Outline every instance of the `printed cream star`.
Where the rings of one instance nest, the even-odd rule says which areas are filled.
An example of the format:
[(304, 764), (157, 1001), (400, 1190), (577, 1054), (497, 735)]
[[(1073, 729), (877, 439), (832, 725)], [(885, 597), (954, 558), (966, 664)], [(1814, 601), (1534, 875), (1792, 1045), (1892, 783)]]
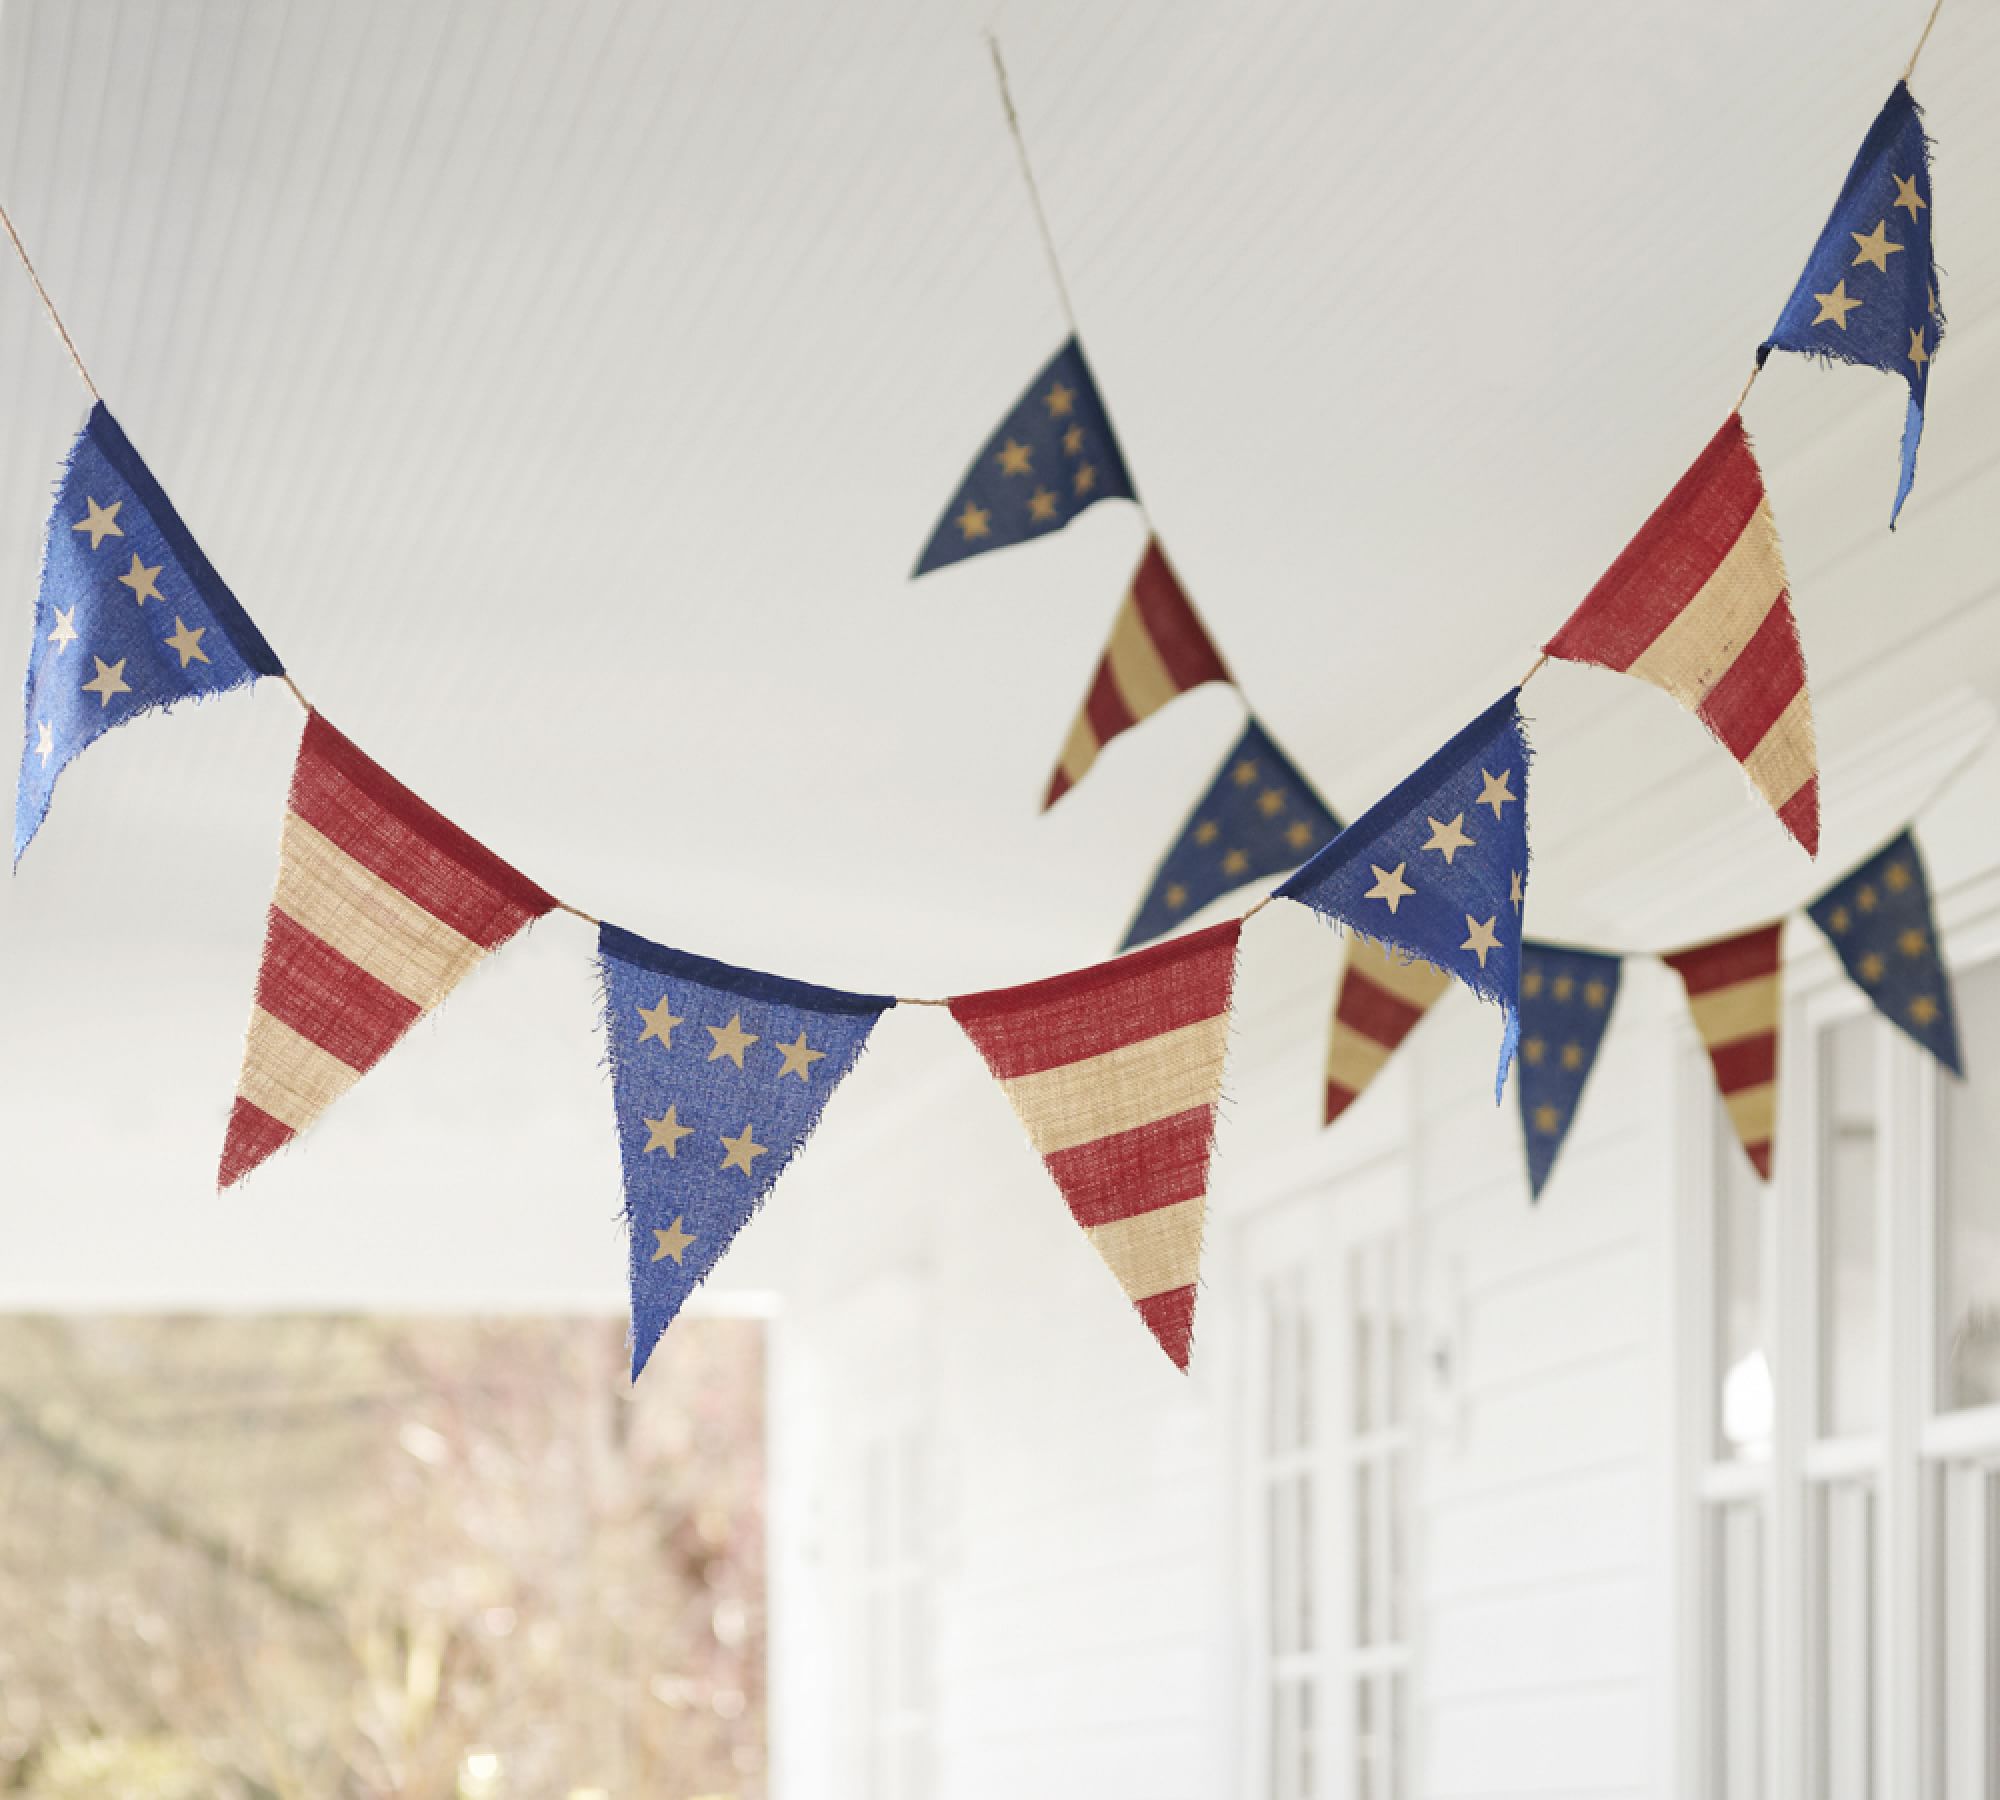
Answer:
[(1523, 969), (1520, 984), (1520, 993), (1525, 998), (1533, 998), (1540, 994), (1543, 984), (1543, 975), (1539, 968), (1531, 965)]
[(50, 723), (46, 721), (37, 721), (37, 741), (35, 747), (35, 751), (45, 768), (54, 748)]
[(47, 635), (47, 640), (55, 645), (58, 657), (79, 636), (73, 621), (78, 606), (74, 604), (68, 609), (55, 608), (55, 626)]
[(650, 1260), (654, 1262), (670, 1257), (678, 1265), (682, 1264), (685, 1250), (698, 1239), (684, 1230), (684, 1215), (677, 1215), (670, 1227), (665, 1229), (654, 1228), (658, 1247)]
[(1551, 1104), (1544, 1103), (1536, 1108), (1534, 1114), (1534, 1122), (1537, 1132), (1546, 1135), (1556, 1134), (1561, 1122), (1561, 1115), (1559, 1109)]
[(1813, 297), (1819, 302), (1820, 310), (1812, 323), (1818, 325), (1831, 322), (1844, 332), (1847, 326), (1847, 314), (1862, 304), (1861, 300), (1850, 298), (1845, 294), (1844, 277), (1831, 292), (1815, 293)]
[(1905, 177), (1892, 173), (1892, 179), (1896, 182), (1898, 193), (1892, 207), (1907, 209), (1914, 224), (1920, 209), (1925, 209), (1928, 205), (1917, 191), (1917, 177)]
[(1073, 491), (1079, 498), (1091, 492), (1096, 484), (1096, 472), (1093, 464), (1085, 463), (1079, 466), (1073, 475)]
[(1518, 914), (1522, 906), (1524, 897), (1521, 873), (1512, 870), (1510, 882), (1510, 900)]
[(1494, 928), (1497, 921), (1497, 914), (1480, 923), (1467, 913), (1468, 938), (1461, 944), (1460, 949), (1475, 951), (1482, 969), (1486, 966), (1486, 958), (1489, 951), (1496, 950), (1500, 947)]
[(1170, 909), (1179, 910), (1185, 906), (1188, 898), (1187, 889), (1181, 883), (1173, 883), (1168, 886), (1165, 893), (1165, 902)]
[(1907, 866), (1899, 862), (1895, 862), (1886, 867), (1883, 875), (1884, 883), (1892, 893), (1900, 893), (1906, 891), (1912, 884), (1913, 878)]
[(1910, 346), (1906, 354), (1906, 359), (1912, 362), (1921, 375), (1922, 367), (1932, 358), (1924, 346), (1923, 334), (1920, 329), (1912, 328), (1910, 334)]
[(1938, 1018), (1940, 1009), (1935, 999), (1929, 996), (1919, 996), (1911, 1001), (1908, 1009), (1909, 1015), (1913, 1022), (1920, 1026), (1928, 1026)]
[(768, 1147), (754, 1143), (751, 1125), (747, 1123), (740, 1136), (733, 1139), (725, 1134), (720, 1134), (720, 1140), (728, 1152), (720, 1167), (724, 1169), (735, 1168), (749, 1176), (754, 1176), (752, 1165), (756, 1157), (768, 1153)]
[(131, 566), (128, 573), (117, 578), (120, 583), (132, 589), (138, 603), (142, 608), (147, 599), (164, 599), (155, 582), (164, 565), (146, 566), (135, 552), (131, 559)]
[(1232, 771), (1232, 779), (1239, 786), (1250, 786), (1258, 777), (1258, 766), (1254, 760), (1246, 759), (1235, 765)]
[(1073, 411), (1074, 391), (1058, 381), (1043, 399), (1052, 418), (1070, 416)]
[(1925, 932), (1917, 928), (1910, 928), (1903, 931), (1898, 938), (1898, 948), (1905, 957), (1914, 958), (1922, 955), (1928, 947), (1928, 941)]
[(1863, 913), (1870, 913), (1877, 908), (1879, 897), (1873, 886), (1864, 884), (1858, 891), (1855, 897), (1857, 906)]
[(123, 502), (115, 502), (108, 508), (103, 507), (93, 498), (87, 498), (88, 516), (71, 527), (74, 532), (87, 532), (91, 538), (91, 547), (93, 551), (99, 548), (104, 536), (125, 536), (116, 521)]
[(1029, 515), (1031, 522), (1050, 522), (1056, 517), (1057, 495), (1044, 487), (1036, 491), (1031, 497), (1029, 505)]
[(1433, 817), (1427, 817), (1433, 836), (1421, 847), (1426, 850), (1436, 850), (1443, 854), (1448, 866), (1452, 864), (1458, 849), (1474, 845), (1476, 841), (1465, 835), (1461, 829), (1464, 816), (1462, 812), (1446, 825)]
[(1277, 789), (1267, 789), (1260, 795), (1257, 803), (1260, 812), (1267, 817), (1274, 817), (1284, 808), (1284, 793)]
[(180, 655), (180, 667), (185, 670), (193, 659), (208, 664), (211, 658), (200, 647), (207, 628), (189, 628), (177, 614), (175, 620), (175, 632), (163, 641)]
[(1484, 785), (1475, 804), (1486, 804), (1491, 806), (1496, 820), (1503, 818), (1504, 804), (1517, 802), (1510, 788), (1511, 771), (1505, 769), (1496, 775), (1481, 768)]
[(662, 1117), (644, 1119), (649, 1131), (649, 1139), (644, 1148), (647, 1153), (663, 1149), (671, 1160), (676, 1160), (679, 1141), (692, 1133), (694, 1128), (685, 1127), (678, 1122), (676, 1104), (670, 1103)]
[(673, 1028), (684, 1022), (683, 1017), (670, 1013), (668, 996), (663, 992), (657, 1004), (650, 1009), (642, 1005), (635, 1008), (645, 1024), (638, 1041), (641, 1045), (650, 1039), (657, 1039), (664, 1049), (671, 1049), (671, 1035)]
[(1376, 878), (1376, 885), (1365, 892), (1364, 897), (1382, 900), (1387, 904), (1392, 916), (1397, 912), (1401, 899), (1409, 896), (1416, 891), (1402, 879), (1408, 863), (1402, 861), (1392, 871), (1370, 864), (1371, 869)]
[(1083, 431), (1080, 425), (1072, 424), (1063, 434), (1062, 442), (1064, 450), (1072, 456), (1080, 455), (1083, 445)]
[(960, 528), (965, 541), (970, 542), (990, 535), (990, 512), (968, 500), (963, 510), (954, 521)]
[(1031, 473), (1031, 447), (1017, 442), (1010, 437), (996, 456), (1003, 475), (1026, 475)]
[(1531, 1065), (1538, 1066), (1543, 1062), (1546, 1051), (1546, 1045), (1543, 1039), (1537, 1036), (1528, 1038), (1522, 1043), (1522, 1053), (1526, 1061)]
[(1219, 828), (1215, 822), (1210, 820), (1203, 820), (1197, 826), (1194, 833), (1194, 841), (1199, 845), (1211, 844), (1219, 834)]
[(743, 1055), (746, 1048), (759, 1040), (756, 1034), (747, 1033), (741, 1026), (740, 1013), (735, 1013), (726, 1027), (704, 1026), (715, 1042), (706, 1060), (712, 1062), (727, 1056), (739, 1070), (743, 1068)]
[(1559, 1003), (1566, 1002), (1572, 997), (1575, 985), (1573, 977), (1566, 975), (1557, 976), (1552, 985), (1553, 998)]
[(1561, 1055), (1561, 1064), (1564, 1070), (1573, 1072), (1582, 1066), (1584, 1052), (1580, 1043), (1572, 1042), (1564, 1046)]
[(1888, 268), (1887, 257), (1902, 252), (1905, 247), (1886, 239), (1886, 219), (1879, 221), (1873, 232), (1868, 234), (1849, 232), (1857, 247), (1852, 266), (1868, 263), (1886, 274)]
[(1847, 932), (1852, 922), (1852, 917), (1846, 906), (1838, 906), (1829, 914), (1828, 923), (1831, 930), (1837, 934)]
[(102, 708), (107, 708), (113, 695), (131, 692), (130, 686), (122, 678), (127, 659), (122, 658), (114, 665), (107, 665), (102, 658), (93, 657), (97, 672), (94, 679), (83, 684), (83, 691), (98, 693)]
[(1869, 952), (1858, 960), (1858, 971), (1864, 981), (1872, 984), (1881, 981), (1885, 972), (1885, 961), (1879, 953)]
[(1231, 876), (1245, 874), (1249, 865), (1247, 855), (1240, 849), (1231, 849), (1224, 856), (1221, 866), (1224, 873)]
[(1295, 850), (1303, 851), (1311, 847), (1313, 839), (1312, 828), (1305, 820), (1294, 821), (1287, 829), (1286, 834), (1287, 843)]
[(786, 1074), (795, 1075), (804, 1083), (809, 1085), (811, 1064), (824, 1058), (827, 1053), (810, 1048), (802, 1027), (797, 1038), (792, 1044), (773, 1043), (784, 1059), (778, 1078), (782, 1079)]
[(1609, 993), (1608, 985), (1600, 979), (1595, 978), (1585, 984), (1584, 997), (1586, 1005), (1595, 1010), (1601, 1010), (1606, 1004)]

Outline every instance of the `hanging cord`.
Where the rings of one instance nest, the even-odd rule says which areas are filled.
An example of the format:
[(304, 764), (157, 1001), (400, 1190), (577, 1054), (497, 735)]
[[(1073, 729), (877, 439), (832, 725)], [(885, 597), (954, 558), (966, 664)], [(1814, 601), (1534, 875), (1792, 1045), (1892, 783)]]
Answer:
[(1029, 196), (1049, 267), (1065, 317), (1073, 335), (1080, 335), (1075, 311), (1013, 100), (1008, 76), (997, 34), (989, 27), (985, 32), (1007, 125), (1014, 144), (1025, 187)]
[(101, 402), (101, 397), (51, 297), (43, 284), (11, 219), (4, 206), (0, 206), (0, 220), (49, 320), (70, 358), (80, 379), (94, 402)]
[(1935, 1), (1922, 32), (1903, 73), (1902, 79), (1905, 85), (1910, 82), (1932, 30), (1942, 9), (1943, 0)]

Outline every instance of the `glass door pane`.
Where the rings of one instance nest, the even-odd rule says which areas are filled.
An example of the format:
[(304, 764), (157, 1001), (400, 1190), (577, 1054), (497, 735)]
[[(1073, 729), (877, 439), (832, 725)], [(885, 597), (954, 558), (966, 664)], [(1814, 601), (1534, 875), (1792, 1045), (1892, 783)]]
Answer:
[(1877, 1229), (1877, 1058), (1881, 1031), (1872, 1013), (1846, 1020), (1820, 1033), (1819, 1042), (1820, 1380), (1820, 1434), (1845, 1437), (1875, 1431), (1881, 1427), (1880, 1294)]
[(1842, 1482), (1819, 1489), (1816, 1539), (1819, 1559), (1817, 1587), (1820, 1613), (1818, 1693), (1820, 1790), (1828, 1800), (1869, 1800), (1873, 1793), (1875, 1679), (1873, 1582), (1875, 1521), (1873, 1487), (1863, 1482)]
[(1955, 985), (1966, 1077), (1962, 1082), (1943, 1072), (1939, 1077), (1941, 1111), (1937, 1286), (1937, 1411), (1947, 1411), (2000, 1403), (2000, 963), (1989, 963), (1961, 977)]

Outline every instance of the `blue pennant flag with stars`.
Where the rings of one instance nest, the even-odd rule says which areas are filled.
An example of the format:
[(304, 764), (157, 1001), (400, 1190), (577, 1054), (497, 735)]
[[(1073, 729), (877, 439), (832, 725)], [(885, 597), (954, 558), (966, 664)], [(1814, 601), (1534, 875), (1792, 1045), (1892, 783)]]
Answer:
[(1258, 721), (1252, 718), (1163, 860), (1120, 948), (1125, 951), (1162, 936), (1212, 901), (1245, 884), (1294, 868), (1341, 830), (1338, 820)]
[(629, 1231), (634, 1381), (688, 1296), (719, 1260), (814, 1128), (833, 1090), (850, 1071), (878, 1018), (894, 1001), (803, 984), (677, 951), (607, 924), (600, 927), (599, 950)]
[(1521, 1044), (1517, 1086), (1532, 1195), (1538, 1200), (1568, 1131), (1607, 1029), (1623, 969), (1620, 957), (1531, 941), (1523, 944), (1520, 983)]
[(1505, 1024), (1495, 1083), (1498, 1101), (1518, 1039), (1522, 920), (1528, 865), (1526, 814), (1529, 750), (1518, 706), (1518, 686), (1476, 718), (1274, 891), (1366, 936), (1450, 975), (1504, 1010)]
[(48, 524), (26, 684), (26, 736), (17, 792), (14, 855), (16, 866), (47, 814), (56, 780), (64, 768), (97, 737), (145, 712), (284, 673), (280, 661), (192, 537), (174, 507), (102, 402), (98, 402), (73, 444)]
[(1811, 256), (1773, 331), (1757, 353), (1759, 366), (1774, 348), (1883, 369), (1906, 380), (1909, 394), (1892, 528), (1914, 480), (1931, 364), (1943, 330), (1932, 247), (1930, 146), (1909, 87), (1899, 81), (1864, 140)]
[(1864, 990), (1878, 1010), (1956, 1075), (1963, 1073), (1950, 981), (1940, 951), (1925, 871), (1914, 837), (1907, 830), (1836, 883), (1808, 906), (1809, 915), (1829, 940), (1851, 978)]
[(1078, 341), (1072, 336), (1036, 378), (972, 464), (916, 566), (916, 576), (981, 553), (1054, 532), (1103, 498), (1134, 498), (1134, 489), (1106, 412)]

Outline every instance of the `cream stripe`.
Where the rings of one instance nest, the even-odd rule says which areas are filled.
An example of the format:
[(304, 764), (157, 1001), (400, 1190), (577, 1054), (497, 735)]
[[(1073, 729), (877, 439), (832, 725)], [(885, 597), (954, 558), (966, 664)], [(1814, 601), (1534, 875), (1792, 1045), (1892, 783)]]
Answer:
[(303, 1130), (359, 1079), (359, 1073), (259, 1007), (253, 1007), (238, 1090), (240, 1096), (296, 1132)]
[(1351, 953), (1363, 973), (1378, 986), (1412, 1006), (1425, 1009), (1440, 996), (1450, 984), (1452, 978), (1420, 960), (1404, 961), (1373, 940), (1362, 939), (1355, 944)]
[(1136, 603), (1128, 594), (1115, 618), (1106, 654), (1115, 684), (1135, 722), (1152, 714), (1176, 696), (1180, 690), (1145, 629)]
[(1704, 1044), (1713, 1049), (1777, 1028), (1780, 996), (1780, 975), (1775, 973), (1750, 979), (1691, 998), (1690, 1007), (1696, 1028)]
[(1775, 1116), (1775, 1083), (1767, 1082), (1726, 1097), (1725, 1106), (1740, 1142), (1747, 1146), (1768, 1142), (1772, 1139)]
[(1198, 1279), (1206, 1197), (1199, 1197), (1089, 1229), (1085, 1233), (1132, 1300), (1137, 1301), (1194, 1283)]
[(1336, 1020), (1330, 1037), (1325, 1071), (1327, 1080), (1358, 1094), (1364, 1090), (1390, 1057), (1392, 1051)]
[(437, 1005), (485, 954), (482, 947), (458, 933), (380, 878), (297, 815), (285, 815), (275, 905), (290, 918), (407, 999), (427, 1010)]
[(1774, 810), (1780, 810), (1816, 772), (1816, 742), (1808, 692), (1804, 684), (1743, 762), (1749, 779)]
[(1094, 1057), (1002, 1083), (1037, 1149), (1045, 1155), (1144, 1125), (1217, 1101), (1228, 1025), (1226, 1012)]
[(1697, 710), (1748, 643), (1785, 590), (1786, 576), (1776, 548), (1775, 530), (1766, 498), (1705, 584), (1626, 672), (1662, 687), (1691, 710)]
[(1080, 710), (1071, 728), (1059, 760), (1059, 767), (1072, 785), (1079, 781), (1093, 764), (1101, 747), (1090, 722), (1087, 707)]

